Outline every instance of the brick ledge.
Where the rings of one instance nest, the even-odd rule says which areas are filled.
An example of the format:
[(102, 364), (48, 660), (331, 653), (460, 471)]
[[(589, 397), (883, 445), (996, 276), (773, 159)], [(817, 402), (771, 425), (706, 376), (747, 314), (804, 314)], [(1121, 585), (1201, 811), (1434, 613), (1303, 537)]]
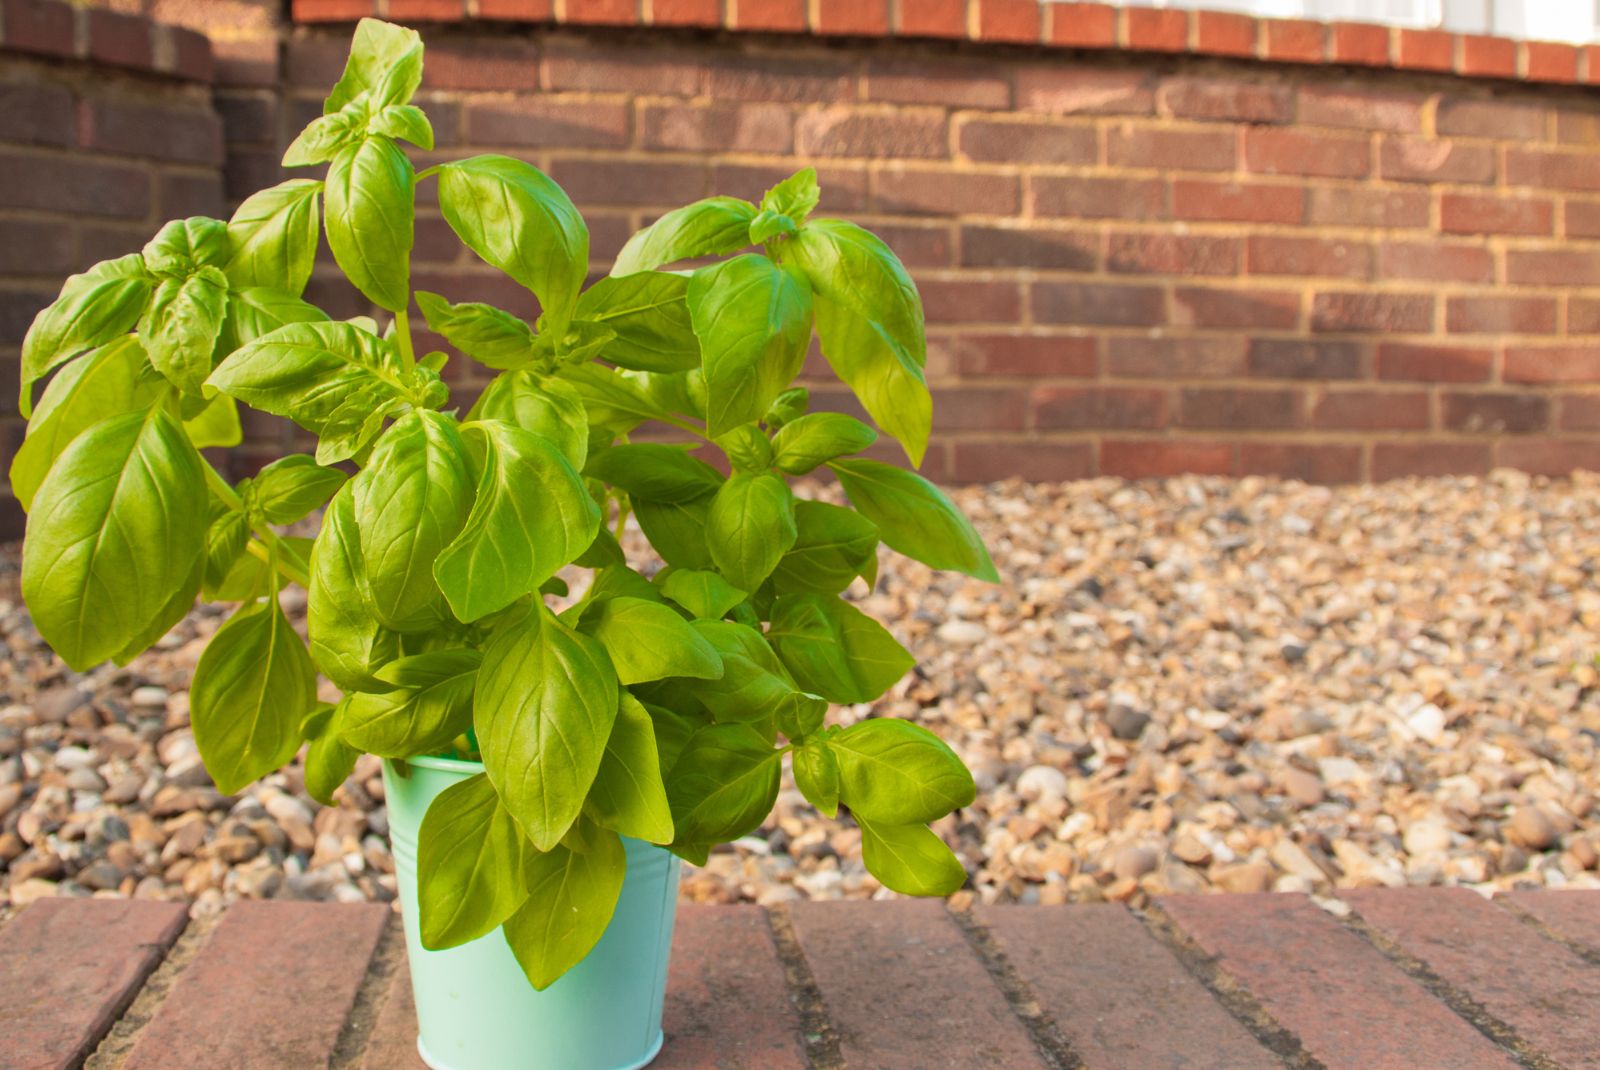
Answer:
[(193, 30), (158, 22), (146, 17), (97, 8), (86, 8), (58, 0), (0, 0), (0, 54), (23, 54), (57, 59), (76, 60), (187, 81), (210, 84), (215, 76), (210, 38)]

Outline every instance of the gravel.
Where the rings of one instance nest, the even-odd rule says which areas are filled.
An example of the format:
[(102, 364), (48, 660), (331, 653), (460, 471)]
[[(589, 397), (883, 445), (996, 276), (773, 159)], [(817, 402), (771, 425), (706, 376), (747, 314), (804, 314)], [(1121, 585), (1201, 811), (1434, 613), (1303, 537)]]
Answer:
[[(918, 668), (876, 704), (837, 711), (846, 723), (875, 713), (910, 717), (942, 734), (974, 769), (978, 802), (936, 826), (970, 870), (966, 899), (1051, 903), (1207, 891), (1327, 891), (1333, 887), (1453, 883), (1478, 888), (1599, 887), (1600, 601), (1592, 549), (1600, 544), (1599, 479), (1547, 480), (1499, 472), (1486, 479), (1435, 479), (1330, 489), (1289, 482), (1184, 478), (1155, 483), (998, 484), (954, 494), (986, 536), (1007, 582), (994, 587), (887, 556), (879, 586), (861, 602), (917, 654)], [(186, 899), (200, 916), (239, 896), (393, 900), (395, 887), (378, 762), (364, 758), (333, 808), (318, 808), (303, 793), (298, 768), (274, 775), (235, 798), (218, 795), (201, 767), (188, 724), (188, 678), (223, 611), (202, 607), (131, 665), (71, 674), (43, 646), (15, 595), (15, 548), (0, 553), (0, 807), (0, 909), (54, 894)], [(684, 895), (714, 901), (887, 896), (861, 866), (859, 832), (819, 817), (788, 784), (769, 825), (685, 873)]]

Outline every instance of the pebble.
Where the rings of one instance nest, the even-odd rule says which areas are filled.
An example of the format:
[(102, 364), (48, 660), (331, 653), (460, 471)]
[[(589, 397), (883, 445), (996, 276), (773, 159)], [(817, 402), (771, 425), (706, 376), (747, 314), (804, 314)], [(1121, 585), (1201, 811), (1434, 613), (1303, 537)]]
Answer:
[(1514, 843), (1536, 850), (1544, 850), (1554, 845), (1559, 836), (1559, 831), (1552, 819), (1535, 806), (1521, 806), (1514, 811), (1507, 825), (1507, 837)]

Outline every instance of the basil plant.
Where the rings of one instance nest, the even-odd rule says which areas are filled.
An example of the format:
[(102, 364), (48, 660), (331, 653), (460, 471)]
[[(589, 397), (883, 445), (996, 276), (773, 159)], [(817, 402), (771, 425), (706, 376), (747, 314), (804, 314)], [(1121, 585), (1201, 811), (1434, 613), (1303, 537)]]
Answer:
[[(228, 222), (198, 217), (167, 223), (142, 250), (73, 276), (25, 337), (21, 405), (30, 422), (10, 475), (28, 517), (21, 586), (39, 632), (73, 669), (134, 658), (204, 598), (238, 605), (197, 662), (191, 690), (192, 730), (216, 787), (230, 794), (306, 751), (306, 788), (325, 803), (363, 752), (397, 761), (433, 754), (481, 761), (483, 771), (441, 793), (420, 828), (419, 901), (424, 946), (447, 949), (501, 928), (533, 985), (544, 988), (584, 956), (606, 928), (625, 873), (623, 835), (662, 845), (691, 862), (758, 828), (773, 807), (785, 756), (806, 799), (829, 817), (845, 806), (862, 828), (864, 864), (887, 887), (915, 895), (949, 894), (965, 880), (962, 865), (927, 824), (974, 800), (974, 781), (953, 751), (927, 730), (892, 718), (829, 726), (828, 707), (876, 700), (914, 664), (890, 633), (840, 596), (858, 577), (875, 582), (879, 543), (935, 567), (995, 580), (995, 568), (972, 526), (936, 487), (911, 471), (860, 456), (878, 432), (851, 415), (812, 411), (796, 379), (813, 338), (875, 424), (920, 463), (931, 426), (921, 299), (900, 262), (877, 237), (846, 221), (811, 218), (819, 190), (811, 169), (778, 184), (758, 204), (717, 196), (668, 213), (628, 241), (608, 276), (587, 286), (589, 231), (566, 193), (533, 165), (488, 154), (415, 171), (400, 143), (432, 149), (430, 121), (411, 99), (421, 80), (423, 47), (416, 32), (364, 19), (342, 78), (283, 160), (291, 167), (327, 164), (324, 180), (291, 180), (248, 198)], [(430, 180), (447, 224), (474, 253), (531, 291), (538, 318), (410, 289), (416, 186)], [(315, 455), (288, 455), (235, 484), (199, 452), (240, 442), (239, 405), (290, 419), (316, 437)], [(319, 240), (319, 222), (339, 269), (387, 317), (334, 320), (303, 298)], [(448, 354), (414, 351), (412, 309), (460, 354), (498, 373), (462, 414), (441, 377)], [(787, 480), (828, 469), (852, 507), (795, 498)], [(631, 516), (666, 566), (647, 576), (625, 558), (618, 539)], [(291, 583), (307, 588), (308, 644), (288, 622), (277, 595)], [(648, 423), (672, 429), (693, 447), (632, 439)], [(281, 532), (322, 509), (314, 540)], [(589, 580), (574, 600), (558, 572)]]

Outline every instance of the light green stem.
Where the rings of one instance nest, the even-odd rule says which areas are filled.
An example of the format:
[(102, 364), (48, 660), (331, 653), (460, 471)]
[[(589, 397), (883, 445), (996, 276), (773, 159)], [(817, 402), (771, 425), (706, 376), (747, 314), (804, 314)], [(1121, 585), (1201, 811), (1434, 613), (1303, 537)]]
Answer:
[[(267, 527), (256, 528), (252, 526), (253, 533), (260, 542), (251, 542), (246, 549), (263, 562), (275, 564), (278, 572), (288, 579), (305, 587), (309, 587), (309, 567), (292, 546)], [(245, 512), (244, 503), (234, 488), (209, 462), (202, 458), (203, 470), (208, 486), (227, 504), (236, 511)]]

